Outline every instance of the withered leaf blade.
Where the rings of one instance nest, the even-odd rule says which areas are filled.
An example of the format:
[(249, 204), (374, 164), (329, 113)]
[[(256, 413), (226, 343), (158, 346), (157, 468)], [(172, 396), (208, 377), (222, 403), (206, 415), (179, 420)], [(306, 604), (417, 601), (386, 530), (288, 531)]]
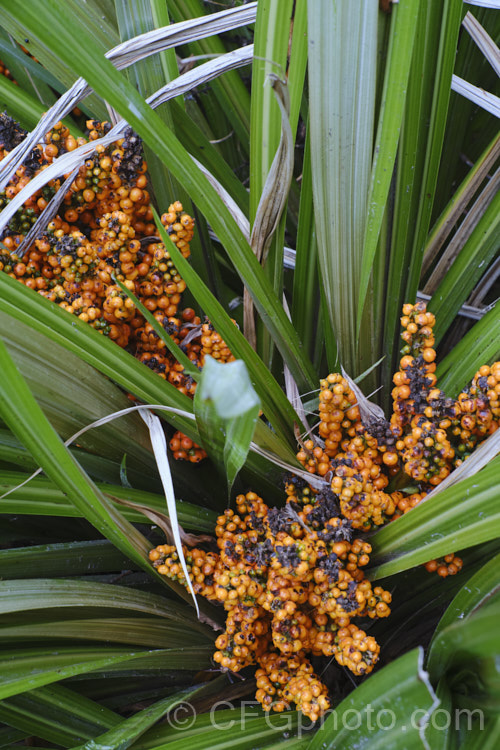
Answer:
[[(280, 142), (266, 180), (258, 206), (250, 240), (250, 244), (254, 253), (261, 264), (265, 264), (271, 239), (276, 229), (286, 204), (292, 178), (294, 154), (293, 137), (289, 121), (290, 101), (287, 83), (276, 75), (271, 73), (269, 79), (277, 100), (281, 113), (281, 133)], [(244, 330), (246, 338), (255, 349), (256, 342), (253, 303), (249, 293), (245, 287), (244, 294)]]

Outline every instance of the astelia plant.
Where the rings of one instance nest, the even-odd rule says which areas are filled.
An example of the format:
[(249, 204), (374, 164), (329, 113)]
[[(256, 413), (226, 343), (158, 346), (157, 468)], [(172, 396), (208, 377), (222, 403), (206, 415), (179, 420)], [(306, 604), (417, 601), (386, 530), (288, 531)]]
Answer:
[[(198, 595), (196, 610), (180, 574), (164, 576), (149, 550), (166, 545), (212, 549), (217, 520), (241, 493), (256, 492), (269, 508), (285, 505), (284, 477), (308, 478), (304, 465), (323, 444), (306, 440), (316, 434), (320, 379), (343, 369), (372, 401), (363, 407), (390, 418), (400, 358), (402, 305), (424, 300), (436, 321), (425, 346), (437, 351), (437, 404), (456, 402), (479, 369), (499, 359), (500, 306), (494, 304), (498, 294), (500, 107), (494, 89), (499, 69), (499, 5), (493, 0), (358, 0), (264, 0), (248, 3), (189, 0), (31, 0), (0, 3), (1, 194), (0, 297), (0, 747), (172, 750), (190, 745), (197, 748), (495, 747), (500, 735), (498, 661), (499, 460), (495, 408), (482, 447), (459, 427), (463, 463), (450, 474), (449, 485), (389, 524), (358, 532), (371, 550), (365, 581), (391, 594), (391, 614), (362, 625), (380, 646), (380, 661), (370, 675), (315, 657), (314, 668), (329, 687), (325, 714), (295, 710), (308, 689), (292, 670), (285, 681), (293, 697), (280, 715), (265, 713), (253, 697), (268, 678), (213, 657), (226, 612)], [(111, 291), (105, 302), (136, 328), (73, 308), (79, 263), (119, 233), (109, 216), (127, 206), (120, 232), (134, 214), (136, 249), (176, 285), (173, 319), (181, 302), (189, 310), (173, 330), (160, 323), (139, 276), (139, 259), (122, 253), (102, 283)], [(127, 147), (139, 182), (120, 197), (145, 208), (140, 218), (128, 204), (96, 209), (111, 173), (121, 178)], [(38, 271), (42, 253), (69, 258), (60, 290)], [(431, 575), (422, 564), (457, 552), (464, 564), (458, 575)], [(422, 493), (425, 481), (393, 472), (389, 491), (408, 498)], [(329, 457), (311, 480), (338, 482)], [(224, 348), (226, 365), (198, 358)], [(291, 509), (298, 539), (304, 524), (299, 505)], [(162, 445), (178, 431), (171, 444), (169, 474)], [(190, 260), (182, 239), (189, 230)]]

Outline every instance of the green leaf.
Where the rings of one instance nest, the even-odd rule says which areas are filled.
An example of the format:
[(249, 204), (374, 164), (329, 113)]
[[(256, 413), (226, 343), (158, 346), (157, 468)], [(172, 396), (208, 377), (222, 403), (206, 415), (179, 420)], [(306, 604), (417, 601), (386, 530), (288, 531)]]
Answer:
[[(431, 0), (421, 0), (419, 9), (403, 124), (401, 132), (394, 192), (394, 208), (391, 212), (392, 223), (385, 303), (383, 352), (386, 356), (381, 383), (390, 383), (398, 357), (400, 328), (399, 319), (403, 303), (414, 301), (419, 281), (424, 247), (429, 225), (441, 150), (449, 98), (454, 57), (463, 4), (461, 0), (448, 0), (438, 3)], [(390, 388), (386, 388), (385, 403), (390, 404)]]
[(436, 694), (439, 701), (439, 705), (432, 714), (430, 722), (424, 732), (425, 739), (428, 745), (431, 750), (447, 750), (453, 746), (453, 741), (452, 736), (456, 727), (456, 715), (453, 710), (452, 694), (445, 680), (441, 680), (438, 685), (436, 690)]
[[(74, 576), (103, 572), (120, 571), (130, 566), (130, 561), (118, 550), (106, 540), (47, 544), (27, 547), (18, 547), (11, 549), (0, 549), (0, 578), (5, 579), (31, 578), (35, 570), (39, 577), (61, 576), (65, 575)], [(5, 511), (2, 500), (0, 507)]]
[(15, 743), (28, 738), (26, 732), (15, 729), (8, 727), (2, 727), (0, 730), (0, 748), (12, 748), (14, 743)]
[[(33, 129), (48, 108), (38, 100), (8, 79), (4, 75), (0, 75), (0, 107), (5, 110), (26, 129)], [(81, 135), (81, 131), (76, 127), (70, 118), (64, 118), (63, 122), (75, 137)]]
[[(120, 476), (120, 463), (106, 458), (88, 453), (82, 449), (70, 447), (70, 451), (85, 470), (95, 479), (109, 483), (116, 483), (123, 487)], [(35, 470), (39, 468), (33, 458), (9, 430), (0, 428), (0, 459), (4, 465), (9, 465), (8, 468), (19, 467), (25, 469)], [(149, 477), (146, 483), (144, 475), (139, 468), (128, 467), (128, 476), (133, 482), (136, 487), (141, 488), (147, 485), (151, 490), (152, 484)], [(9, 479), (4, 477), (4, 481), (8, 483)], [(23, 480), (27, 479), (28, 475), (24, 475)], [(15, 486), (14, 479), (11, 486)]]
[(430, 70), (424, 86), (432, 86), (432, 99), (423, 173), (417, 213), (416, 225), (412, 228), (413, 236), (413, 244), (412, 255), (415, 261), (411, 266), (406, 288), (406, 299), (413, 300), (417, 291), (424, 248), (429, 228), (437, 181), (441, 155), (444, 139), (447, 115), (451, 91), (451, 83), (456, 54), (456, 47), (464, 11), (463, 0), (446, 0), (437, 6), (442, 13), (438, 48), (434, 66)]
[(262, 3), (258, 5), (254, 41), (254, 49), (255, 61), (252, 69), (250, 151), (250, 217), (253, 222), (265, 183), (280, 140), (281, 128), (281, 113), (272, 89), (267, 80), (270, 73), (284, 78), (286, 70), (288, 49), (294, 4), (291, 0), (286, 0), (279, 3)]
[(238, 417), (259, 406), (259, 399), (250, 381), (245, 364), (242, 360), (225, 363), (220, 363), (212, 357), (208, 356), (202, 373), (201, 384), (202, 397), (212, 401), (217, 414), (223, 419), (228, 420)]
[(500, 191), (495, 196), (474, 229), (471, 235), (436, 290), (428, 307), (436, 316), (436, 323), (433, 332), (438, 343), (456, 315), (460, 307), (467, 299), (481, 277), (488, 268), (498, 251), (500, 244), (499, 236), (500, 220)]
[(378, 126), (375, 144), (370, 189), (368, 200), (368, 215), (366, 224), (361, 271), (359, 281), (358, 316), (358, 330), (360, 325), (384, 215), (386, 209), (395, 163), (408, 86), (408, 79), (418, 18), (418, 0), (394, 5), (392, 10), (390, 36)]
[(399, 656), (410, 647), (418, 645), (429, 640), (438, 621), (443, 612), (460, 589), (467, 584), (467, 580), (483, 566), (484, 560), (494, 556), (500, 552), (500, 542), (492, 541), (459, 552), (464, 564), (460, 574), (442, 579), (428, 573), (423, 565), (410, 569), (399, 574), (378, 580), (377, 584), (391, 591), (393, 603), (390, 620), (391, 626), (388, 631), (388, 620), (379, 620), (374, 623), (369, 633), (379, 640), (384, 659), (390, 660)]
[[(0, 309), (60, 344), (68, 351), (72, 352), (136, 396), (147, 403), (156, 403), (175, 407), (187, 411), (192, 411), (192, 401), (187, 397), (182, 395), (172, 385), (160, 378), (108, 338), (98, 333), (89, 325), (44, 299), (38, 294), (2, 272), (0, 276)], [(192, 420), (176, 415), (169, 415), (169, 421), (184, 432), (196, 440), (197, 434)]]
[(248, 214), (249, 194), (241, 182), (212, 142), (207, 137), (194, 119), (187, 114), (177, 100), (171, 100), (172, 114), (176, 129), (176, 133), (186, 149), (190, 153), (202, 163), (224, 187), (247, 216)]
[[(88, 607), (139, 612), (150, 616), (154, 615), (185, 626), (192, 610), (184, 604), (170, 601), (160, 596), (116, 585), (66, 579), (56, 580), (39, 578), (11, 581), (0, 581), (0, 613), (4, 614), (58, 608), (67, 608)], [(211, 640), (211, 629), (192, 618), (190, 628)]]
[(296, 737), (294, 738), (290, 738), (284, 739), (270, 745), (266, 745), (266, 750), (293, 750), (305, 750), (308, 746), (310, 740), (306, 737)]
[[(254, 63), (252, 69), (250, 151), (250, 217), (252, 228), (252, 245), (279, 300), (283, 298), (283, 252), (287, 198), (290, 188), (291, 171), (293, 167), (293, 148), (299, 111), (302, 99), (307, 58), (307, 2), (296, 3), (287, 0), (280, 3), (259, 3), (254, 38)], [(258, 320), (256, 346), (264, 362), (271, 368), (275, 353), (274, 342), (265, 327)], [(270, 219), (270, 208), (274, 201), (274, 211), (283, 210), (283, 214), (274, 228), (274, 235), (269, 239), (263, 257), (259, 252), (259, 229), (269, 233), (270, 226), (265, 227), (265, 221)], [(245, 311), (245, 324), (250, 341), (254, 341), (253, 312), (247, 307)], [(282, 179), (277, 177), (276, 182), (278, 189), (274, 192), (270, 186), (277, 173), (272, 164), (279, 165)], [(276, 76), (286, 84), (281, 91), (272, 84), (270, 76)]]
[(350, 747), (360, 750), (375, 750), (382, 748), (389, 750), (418, 750), (427, 747), (422, 740), (423, 727), (435, 703), (435, 697), (425, 672), (422, 668), (423, 649), (414, 649), (369, 677), (339, 704), (318, 730), (308, 746), (308, 750), (341, 750)]
[(372, 158), (375, 94), (376, 88), (377, 16), (378, 10), (375, 3), (364, 0), (355, 4), (319, 0), (308, 4), (310, 141), (315, 221), (321, 279), (331, 323), (336, 335), (340, 360), (351, 377), (355, 377), (377, 358), (372, 350), (371, 333), (373, 323), (368, 318), (364, 323), (358, 347), (356, 317), (359, 293), (359, 282), (368, 204), (368, 195)]
[(262, 709), (253, 703), (244, 705), (240, 708), (227, 709), (228, 701), (223, 700), (216, 705), (215, 711), (194, 716), (188, 705), (183, 712), (179, 712), (178, 720), (172, 717), (171, 725), (155, 728), (138, 744), (138, 750), (184, 750), (188, 747), (192, 750), (233, 750), (251, 750), (273, 744), (279, 739), (283, 740), (283, 733), (293, 734), (300, 725), (300, 715), (296, 712), (287, 711), (281, 714), (263, 715)]
[(146, 557), (148, 542), (121, 514), (105, 497), (80, 467), (56, 434), (33, 397), (24, 380), (13, 363), (2, 341), (0, 341), (0, 353), (3, 363), (3, 372), (0, 384), (0, 414), (7, 424), (30, 451), (43, 470), (83, 513), (92, 524), (121, 550), (141, 567), (151, 572)]
[[(39, 40), (36, 34), (27, 35), (22, 18), (10, 17), (0, 24), (21, 44), (25, 45), (30, 53), (68, 89), (75, 81), (75, 76), (70, 67), (50, 46)], [(89, 31), (98, 54), (102, 55), (109, 49), (118, 44), (120, 40), (116, 31), (102, 13), (88, 3), (83, 8), (76, 0), (69, 0), (68, 6), (75, 15), (79, 17)], [(99, 96), (91, 95), (84, 100), (94, 117), (105, 119), (109, 116), (107, 108)]]
[(142, 656), (138, 653), (136, 658), (129, 664), (123, 661), (117, 661), (102, 669), (96, 670), (95, 676), (101, 675), (105, 678), (109, 673), (113, 673), (117, 676), (124, 675), (135, 676), (142, 673), (155, 675), (159, 676), (167, 670), (193, 671), (196, 673), (210, 668), (214, 649), (213, 642), (209, 645), (192, 645), (188, 644), (184, 647), (149, 650), (142, 652)]
[(500, 304), (496, 304), (493, 308), (484, 315), (438, 365), (436, 372), (440, 389), (451, 396), (457, 396), (460, 391), (472, 378), (477, 371), (479, 365), (491, 363), (500, 357)]
[(42, 738), (47, 741), (68, 747), (109, 729), (119, 723), (121, 717), (102, 705), (61, 685), (53, 684), (13, 696), (0, 702), (0, 719), (32, 735)]
[(190, 697), (194, 690), (181, 692), (163, 699), (125, 719), (119, 724), (103, 734), (73, 749), (74, 750), (126, 750), (154, 724), (172, 709), (184, 700)]
[[(78, 507), (87, 520), (101, 533), (141, 568), (173, 589), (183, 598), (188, 599), (188, 594), (180, 584), (165, 578), (161, 578), (152, 567), (147, 556), (150, 544), (147, 540), (102, 493), (79, 465), (61, 441), (45, 417), (13, 363), (2, 341), (0, 339), (0, 353), (4, 362), (3, 377), (0, 383), (0, 415), (11, 429), (30, 451), (39, 465), (61, 490), (67, 494), (73, 504)], [(213, 609), (210, 605), (203, 601), (202, 608), (207, 613)]]
[(449, 687), (463, 706), (478, 708), (497, 716), (500, 709), (500, 678), (496, 662), (500, 643), (498, 631), (498, 619), (500, 615), (500, 602), (496, 601), (490, 605), (464, 620), (460, 620), (442, 630), (434, 640), (429, 650), (427, 665), (432, 680), (440, 680), (445, 674)]
[[(459, 736), (463, 743), (467, 742), (467, 750), (496, 750), (500, 742), (500, 718), (487, 716), (482, 720), (476, 715), (471, 717), (471, 712), (463, 711), (460, 717), (462, 726), (458, 728), (462, 730)], [(471, 719), (479, 718), (480, 725), (471, 737)]]
[[(28, 643), (40, 645), (44, 643), (48, 644), (72, 644), (96, 641), (105, 644), (126, 644), (131, 647), (162, 648), (181, 648), (185, 646), (188, 633), (184, 624), (175, 625), (152, 617), (102, 617), (98, 618), (86, 617), (79, 619), (71, 616), (71, 611), (66, 619), (48, 619), (49, 613), (41, 615), (39, 622), (32, 616), (30, 622), (24, 624), (6, 625), (0, 629), (0, 639), (2, 644), (11, 647), (16, 643), (22, 646)], [(198, 638), (198, 634), (194, 631), (189, 634), (193, 640)], [(202, 645), (214, 644), (212, 638)], [(82, 614), (88, 614), (85, 610)]]
[[(159, 0), (137, 0), (132, 4), (126, 0), (117, 0), (115, 6), (121, 39), (125, 40), (160, 27), (169, 26), (170, 20), (167, 5)], [(176, 52), (171, 48), (137, 61), (128, 68), (127, 75), (144, 98), (152, 94), (179, 75)], [(189, 196), (172, 175), (167, 165), (163, 163), (152, 149), (145, 145), (145, 155), (156, 204), (161, 196), (169, 200), (179, 199), (188, 215), (194, 213)], [(180, 126), (175, 124), (173, 113), (174, 108), (184, 113), (182, 96), (177, 100), (166, 102), (157, 108), (158, 115), (169, 129), (179, 137)], [(199, 236), (197, 232), (190, 243), (192, 258), (203, 262), (203, 255)], [(191, 125), (185, 129), (191, 130)]]
[(242, 360), (221, 364), (211, 357), (206, 356), (201, 378), (195, 393), (194, 407), (198, 428), (204, 447), (218, 465), (224, 466), (229, 494), (237, 474), (246, 461), (254, 433), (260, 406), (260, 401), (250, 381), (246, 367)]
[[(84, 517), (82, 510), (76, 507), (61, 490), (57, 489), (49, 479), (39, 476), (31, 479), (29, 483), (19, 489), (14, 489), (28, 479), (29, 475), (16, 472), (0, 471), (0, 493), (13, 490), (11, 494), (0, 500), (0, 510), (5, 513), (11, 513), (73, 517)], [(158, 512), (166, 513), (165, 499), (162, 495), (126, 488), (122, 486), (98, 483), (99, 489), (109, 497), (120, 509), (126, 519), (135, 523), (144, 523), (144, 515), (133, 508), (124, 506), (119, 503), (120, 498), (132, 503), (146, 506)], [(218, 515), (214, 511), (177, 499), (177, 510), (180, 523), (184, 527), (200, 531), (212, 532)]]
[(243, 414), (228, 421), (226, 428), (226, 436), (224, 450), (224, 463), (226, 471), (228, 492), (229, 497), (234, 482), (237, 475), (245, 463), (254, 434), (259, 413), (259, 404)]
[(391, 575), (430, 560), (438, 556), (469, 547), (500, 536), (500, 512), (495, 501), (497, 494), (496, 486), (500, 464), (499, 456), (473, 477), (464, 480), (444, 490), (428, 501), (424, 501), (402, 517), (376, 532), (372, 539), (373, 552), (369, 577), (373, 579)]
[(72, 676), (110, 667), (115, 664), (143, 656), (141, 652), (107, 648), (82, 650), (69, 647), (63, 647), (55, 650), (35, 649), (26, 649), (10, 650), (6, 653), (0, 654), (0, 700), (13, 695)]
[[(174, 49), (169, 49), (135, 62), (133, 66), (129, 67), (127, 73), (129, 80), (133, 83), (144, 98), (154, 93), (179, 74), (176, 57)], [(167, 26), (170, 21), (165, 3), (162, 8), (158, 3), (147, 0), (137, 0), (132, 4), (124, 0), (115, 0), (115, 8), (120, 36), (122, 42), (149, 31), (155, 28), (155, 15), (160, 14), (161, 22), (159, 26)], [(184, 196), (178, 196), (178, 184), (172, 178), (166, 166), (162, 164), (151, 150), (146, 147), (145, 155), (152, 183), (157, 195), (177, 196), (184, 203)], [(158, 114), (169, 128), (173, 130), (173, 123), (171, 113), (171, 105), (167, 102), (158, 109)]]
[[(230, 71), (218, 80), (214, 81), (212, 85), (219, 108), (226, 115), (238, 138), (239, 142), (245, 153), (248, 153), (250, 100), (248, 92), (237, 71)], [(206, 13), (206, 9), (200, 0), (168, 0), (167, 7), (176, 20), (188, 20), (202, 16)], [(216, 36), (211, 36), (189, 44), (190, 54), (199, 55), (220, 55), (227, 51), (221, 39)]]
[[(0, 327), (5, 344), (15, 363), (25, 378), (33, 394), (54, 428), (65, 439), (92, 422), (131, 405), (126, 395), (112, 382), (74, 354), (40, 333), (17, 321), (10, 316), (0, 311)], [(127, 449), (135, 467), (154, 466), (148, 432), (138, 414), (132, 413), (81, 436), (78, 441), (80, 446), (119, 462), (123, 455), (124, 445), (129, 444)], [(129, 441), (130, 434), (134, 434), (134, 441)]]
[(433, 642), (446, 627), (474, 615), (480, 608), (488, 607), (500, 598), (500, 583), (498, 574), (500, 563), (500, 555), (496, 555), (475, 573), (459, 591), (450, 604), (439, 622), (433, 636)]
[(308, 124), (304, 155), (298, 220), (291, 314), (292, 320), (306, 349), (311, 355), (318, 340), (323, 344), (323, 340), (319, 333), (319, 324), (317, 329), (315, 323), (318, 313), (318, 302), (317, 298), (318, 282), (318, 271), (317, 246), (315, 229), (312, 190), (312, 176), (310, 150), (309, 123)]
[[(495, 164), (500, 154), (500, 134), (496, 133), (493, 139), (468, 173), (433, 226), (427, 240), (423, 262), (422, 271), (425, 275), (432, 265), (454, 227), (481, 185), (488, 178), (488, 174)], [(445, 160), (442, 166), (446, 166)]]
[(120, 479), (122, 486), (132, 489), (132, 486), (128, 479), (127, 473), (127, 469), (126, 460), (127, 455), (125, 452), (122, 459), (120, 463)]
[[(193, 413), (192, 400), (178, 391), (174, 386), (160, 378), (136, 359), (105, 336), (100, 335), (89, 325), (44, 299), (38, 294), (5, 274), (0, 273), (0, 309), (8, 313), (11, 317), (44, 334), (94, 367), (146, 403), (163, 405)], [(289, 446), (296, 443), (290, 436), (288, 443), (276, 435), (263, 422), (257, 422), (256, 439), (262, 447), (267, 449), (289, 463), (296, 463), (295, 453)], [(282, 423), (288, 428), (293, 422), (295, 412), (272, 376), (258, 359), (263, 384), (262, 388), (264, 395), (271, 391), (292, 415)], [(227, 325), (218, 326), (219, 331), (224, 330), (225, 339), (236, 353), (239, 345), (234, 346), (231, 336), (237, 334), (245, 349), (245, 353), (250, 352), (250, 360), (243, 356), (247, 365), (257, 357), (226, 313), (222, 311), (223, 318)], [(178, 429), (199, 443), (200, 439), (194, 419), (188, 419), (177, 414), (162, 412), (163, 416)], [(184, 274), (191, 272), (196, 276), (175, 246), (170, 242), (171, 253), (179, 252), (175, 263), (179, 266), (179, 258), (187, 264), (183, 267)], [(252, 467), (262, 473), (262, 462), (251, 455), (248, 460)], [(210, 298), (210, 293), (203, 287)]]
[[(48, 70), (22, 50), (3, 28), (0, 32), (0, 57), (9, 69), (23, 89), (26, 89), (25, 82), (33, 81), (33, 85), (26, 87), (34, 91), (39, 91), (40, 87), (45, 86), (42, 99), (46, 104), (48, 103), (45, 99), (46, 91), (50, 87), (60, 94), (64, 93), (65, 89), (64, 85)], [(50, 105), (56, 100), (52, 91), (51, 91)], [(22, 80), (19, 80), (19, 73), (21, 72)]]

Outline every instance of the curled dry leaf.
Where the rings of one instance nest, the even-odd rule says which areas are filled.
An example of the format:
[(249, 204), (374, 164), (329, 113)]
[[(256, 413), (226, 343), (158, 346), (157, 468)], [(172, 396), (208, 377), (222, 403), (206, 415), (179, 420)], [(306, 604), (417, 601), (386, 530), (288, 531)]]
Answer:
[[(174, 541), (174, 537), (172, 529), (172, 523), (170, 519), (167, 515), (154, 510), (144, 505), (132, 502), (108, 493), (105, 493), (112, 501), (135, 510), (145, 516), (160, 528), (163, 532), (167, 540), (171, 545)], [(178, 523), (179, 532), (182, 543), (188, 546), (195, 546), (200, 543), (209, 542), (213, 541), (213, 537), (205, 534), (198, 535), (185, 532), (181, 525)]]
[(251, 246), (258, 260), (264, 264), (265, 262), (270, 241), (279, 221), (286, 203), (293, 173), (293, 138), (289, 120), (290, 106), (289, 92), (286, 82), (271, 72), (269, 79), (277, 100), (281, 113), (281, 135), (280, 142), (264, 186), (257, 210), (251, 236)]
[[(263, 266), (266, 260), (270, 242), (280, 219), (286, 203), (292, 178), (294, 154), (293, 137), (289, 121), (290, 101), (287, 83), (275, 74), (271, 73), (268, 78), (275, 94), (281, 113), (281, 133), (280, 142), (266, 180), (258, 206), (250, 240), (251, 248), (259, 261)], [(245, 287), (244, 294), (244, 330), (246, 338), (255, 349), (256, 342), (253, 303), (248, 291)]]

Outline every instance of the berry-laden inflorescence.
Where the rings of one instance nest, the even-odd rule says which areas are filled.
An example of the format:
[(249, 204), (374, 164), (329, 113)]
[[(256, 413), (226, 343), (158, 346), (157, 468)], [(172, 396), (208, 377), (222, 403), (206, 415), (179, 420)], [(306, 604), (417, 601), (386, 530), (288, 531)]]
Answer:
[[(133, 292), (196, 366), (202, 368), (207, 354), (225, 363), (235, 358), (207, 319), (203, 324), (192, 308), (181, 309), (182, 295), (186, 287), (156, 229), (148, 189), (147, 166), (143, 159), (141, 139), (129, 128), (119, 141), (105, 147), (98, 141), (110, 128), (109, 123), (87, 120), (87, 138), (74, 138), (60, 121), (31, 152), (0, 195), (0, 208), (6, 205), (36, 174), (60, 155), (95, 140), (95, 151), (86, 158), (69, 190), (65, 194), (58, 213), (42, 233), (21, 255), (17, 249), (51, 198), (61, 187), (62, 179), (53, 180), (31, 196), (16, 213), (1, 237), (5, 250), (0, 249), (0, 269), (131, 351), (138, 359), (185, 395), (194, 396), (196, 383), (170, 353), (164, 343), (116, 283), (116, 278)], [(195, 222), (183, 209), (181, 202), (175, 201), (161, 217), (162, 225), (185, 258), (189, 257)], [(0, 160), (26, 137), (26, 131), (6, 114), (0, 114)], [(207, 454), (186, 436), (176, 432), (171, 443), (174, 458), (197, 463)]]
[[(294, 489), (297, 485), (292, 480), (287, 488), (287, 499), (284, 509), (270, 508), (253, 492), (237, 496), (237, 511), (228, 510), (219, 517), (216, 528), (218, 553), (183, 548), (191, 581), (195, 590), (210, 600), (222, 603), (227, 613), (226, 630), (216, 639), (214, 659), (222, 668), (237, 671), (252, 664), (257, 664), (257, 698), (265, 709), (282, 710), (294, 703), (314, 721), (330, 706), (327, 689), (313, 670), (307, 655), (321, 655), (335, 658), (338, 663), (360, 676), (371, 672), (379, 657), (379, 647), (375, 640), (351, 622), (353, 618), (385, 617), (390, 613), (391, 594), (379, 587), (373, 589), (362, 569), (368, 564), (372, 546), (355, 535), (351, 523), (341, 516), (331, 493), (324, 497), (317, 493), (306, 494), (296, 503)], [(159, 573), (186, 585), (174, 546), (161, 545), (150, 552), (150, 559)], [(298, 484), (298, 490), (307, 489)]]
[[(222, 604), (227, 612), (226, 629), (215, 641), (214, 661), (223, 669), (237, 671), (256, 664), (257, 699), (266, 710), (282, 711), (294, 704), (314, 721), (330, 707), (329, 691), (314, 672), (310, 657), (333, 659), (358, 677), (370, 673), (379, 659), (380, 648), (375, 639), (357, 625), (360, 620), (367, 622), (390, 616), (391, 593), (367, 580), (364, 571), (370, 560), (371, 546), (363, 535), (411, 510), (462, 461), (474, 447), (500, 426), (500, 363), (481, 367), (468, 387), (455, 399), (448, 398), (436, 385), (433, 329), (434, 317), (422, 303), (404, 306), (402, 319), (404, 347), (399, 369), (394, 376), (393, 411), (390, 420), (370, 418), (363, 423), (355, 394), (344, 377), (333, 373), (320, 382), (318, 436), (305, 441), (297, 455), (307, 472), (324, 477), (324, 490), (318, 491), (302, 478), (292, 477), (286, 482), (286, 500), (283, 508), (270, 508), (252, 491), (236, 499), (236, 511), (226, 510), (216, 525), (217, 553), (183, 548), (193, 588), (207, 598)], [(174, 547), (159, 546), (149, 554), (153, 564), (162, 575), (186, 584)], [(443, 577), (459, 572), (463, 561), (453, 553), (427, 563), (426, 569)], [(392, 478), (400, 489), (406, 483), (410, 489), (389, 490)], [(182, 442), (177, 438), (175, 448), (180, 450)]]

